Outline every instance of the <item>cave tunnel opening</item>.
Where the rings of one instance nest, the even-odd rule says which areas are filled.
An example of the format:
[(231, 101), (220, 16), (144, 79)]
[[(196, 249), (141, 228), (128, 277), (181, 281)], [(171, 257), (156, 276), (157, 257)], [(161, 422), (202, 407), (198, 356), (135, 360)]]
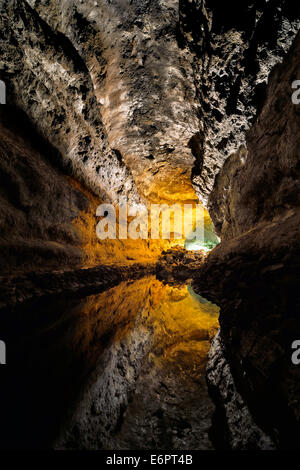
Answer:
[(202, 231), (202, 236), (197, 238), (197, 231), (198, 227), (194, 227), (196, 228), (186, 237), (184, 244), (184, 248), (188, 251), (198, 251), (202, 250), (209, 253), (212, 249), (220, 243), (220, 238), (216, 235), (213, 223), (207, 211), (205, 211), (204, 220), (204, 225)]

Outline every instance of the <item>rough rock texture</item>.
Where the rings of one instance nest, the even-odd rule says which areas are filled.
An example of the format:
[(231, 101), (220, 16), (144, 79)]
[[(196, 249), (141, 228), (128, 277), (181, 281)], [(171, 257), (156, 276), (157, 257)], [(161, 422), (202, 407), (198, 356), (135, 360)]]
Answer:
[[(128, 194), (133, 184), (131, 177), (120, 158), (118, 153), (107, 147), (107, 137), (103, 131), (103, 126), (99, 110), (100, 104), (96, 100), (94, 87), (87, 65), (77, 49), (66, 34), (61, 34), (57, 24), (52, 30), (51, 24), (52, 14), (62, 20), (66, 17), (60, 10), (59, 5), (68, 6), (68, 2), (57, 2), (57, 13), (53, 8), (55, 2), (45, 2), (49, 25), (30, 4), (41, 3), (17, 0), (12, 2), (1, 1), (1, 71), (7, 85), (8, 103), (13, 102), (23, 109), (44, 137), (60, 151), (65, 164), (70, 165), (77, 177), (85, 181), (86, 185), (92, 187), (102, 199), (117, 198), (118, 191), (122, 191), (124, 195)], [(80, 36), (85, 48), (89, 49), (89, 34), (92, 34), (94, 43), (93, 56), (95, 61), (99, 50), (99, 39), (93, 37), (93, 32), (85, 22), (74, 33)], [(98, 73), (103, 72), (100, 63)], [(133, 190), (132, 198), (137, 197)], [(69, 27), (68, 21), (64, 26)]]
[(161, 255), (156, 264), (156, 274), (158, 279), (163, 280), (169, 283), (187, 282), (192, 279), (195, 274), (198, 270), (200, 266), (204, 261), (206, 255), (204, 251), (201, 250), (197, 251), (189, 251), (179, 246), (162, 252)]
[(300, 52), (299, 36), (283, 65), (275, 68), (271, 75), (266, 101), (255, 125), (247, 135), (247, 149), (243, 148), (232, 157), (227, 160), (223, 169), (216, 180), (216, 184), (210, 198), (211, 213), (217, 231), (225, 240), (235, 237), (259, 224), (282, 219), (289, 213), (293, 214), (300, 204), (299, 155), (300, 138), (299, 133), (299, 106), (292, 103), (292, 84), (300, 74), (299, 56)]
[(265, 429), (279, 448), (295, 448), (299, 443), (300, 428), (299, 389), (300, 369), (291, 362), (292, 342), (297, 339), (300, 326), (298, 312), (300, 300), (299, 295), (300, 242), (299, 233), (300, 214), (299, 205), (299, 184), (300, 180), (299, 165), (299, 105), (293, 105), (291, 98), (291, 84), (299, 72), (300, 38), (299, 34), (283, 64), (276, 67), (271, 76), (265, 103), (256, 123), (248, 134), (247, 147), (239, 156), (235, 155), (225, 165), (211, 196), (212, 215), (224, 241), (211, 252), (199, 272), (199, 279), (195, 282), (196, 288), (201, 294), (211, 299), (221, 307), (220, 321), (222, 338), (237, 388), (244, 397), (258, 424)]
[(24, 114), (12, 106), (0, 107), (0, 183), (0, 274), (4, 275), (52, 269), (63, 271), (75, 268), (95, 266), (101, 264), (119, 265), (139, 263), (154, 263), (162, 249), (172, 246), (174, 241), (162, 240), (113, 240), (115, 239), (99, 240), (96, 234), (96, 227), (100, 219), (96, 215), (97, 207), (103, 201), (70, 176), (70, 171), (62, 166), (61, 155), (36, 132)]
[[(61, 268), (79, 265), (84, 261), (84, 253), (81, 246), (80, 235), (72, 223), (82, 211), (87, 211), (89, 204), (88, 199), (84, 193), (71, 185), (69, 180), (44, 157), (37, 148), (38, 137), (26, 124), (21, 115), (19, 123), (23, 128), (21, 132), (17, 127), (18, 115), (15, 109), (5, 106), (0, 109), (0, 247), (0, 273), (37, 269), (44, 267), (52, 268), (60, 266)], [(28, 140), (30, 134), (36, 146), (32, 146)], [(52, 151), (48, 146), (45, 153), (49, 155)]]
[(299, 28), (300, 20), (300, 6), (295, 2), (276, 0), (231, 0), (224, 2), (213, 0), (180, 0), (181, 29), (184, 39), (184, 44), (188, 46), (194, 56), (193, 67), (201, 118), (204, 130), (202, 150), (195, 163), (193, 173), (193, 183), (199, 198), (206, 204), (209, 194), (213, 187), (214, 179), (228, 156), (236, 152), (245, 141), (245, 135), (263, 101), (269, 74), (275, 64), (281, 61), (291, 44)]
[(201, 200), (206, 202), (215, 177), (227, 156), (236, 151), (244, 141), (244, 133), (254, 115), (270, 71), (288, 49), (299, 25), (298, 5), (282, 0), (236, 2), (232, 1), (221, 4), (212, 0), (201, 1), (173, 0), (103, 0), (99, 1), (49, 0), (1, 0), (1, 77), (7, 82), (8, 100), (23, 109), (45, 138), (60, 151), (63, 161), (72, 167), (75, 174), (102, 198), (115, 201), (122, 195), (135, 202), (142, 197), (148, 201), (174, 200), (179, 201), (196, 200), (191, 178)]
[[(276, 63), (282, 62), (299, 28), (299, 3), (285, 0), (0, 0), (0, 77), (7, 85), (7, 101), (25, 113), (34, 128), (51, 148), (50, 158), (38, 149), (30, 149), (26, 137), (15, 138), (12, 129), (1, 126), (1, 270), (98, 264), (105, 256), (115, 263), (126, 253), (127, 261), (134, 261), (134, 253), (151, 259), (153, 251), (147, 241), (130, 251), (125, 243), (109, 243), (100, 247), (95, 236), (95, 209), (100, 200), (117, 202), (119, 197), (127, 196), (131, 202), (196, 201), (196, 194), (206, 205), (216, 175), (229, 155), (208, 202), (218, 232), (224, 243), (214, 249), (200, 268), (197, 289), (222, 307), (220, 331), (237, 392), (243, 396), (254, 418), (279, 448), (294, 447), (299, 442), (299, 369), (290, 363), (290, 347), (300, 326), (295, 312), (299, 306), (299, 108), (291, 104), (291, 82), (299, 77), (299, 38), (284, 62), (271, 75), (266, 101), (263, 105), (269, 73)], [(184, 448), (195, 445), (198, 430), (203, 439), (199, 446), (210, 446), (206, 423), (210, 419), (201, 407), (200, 414), (195, 416), (196, 398), (186, 420), (184, 406), (178, 399), (174, 406), (184, 407), (176, 414), (179, 422), (192, 420), (194, 428), (179, 424), (180, 436), (172, 436), (167, 427), (174, 410), (166, 405), (166, 415), (156, 408), (155, 387), (166, 402), (159, 378), (169, 370), (167, 385), (173, 394), (176, 374), (188, 370), (193, 380), (195, 360), (204, 363), (210, 334), (192, 323), (188, 334), (188, 355), (184, 346), (179, 352), (179, 366), (162, 366), (164, 372), (152, 369), (148, 323), (135, 323), (124, 345), (116, 335), (116, 345), (107, 351), (92, 381), (87, 382), (81, 400), (70, 419), (70, 427), (60, 442), (63, 447), (109, 447), (113, 433), (117, 447), (129, 447), (126, 432), (130, 423), (136, 423), (133, 433), (135, 445), (142, 446), (141, 423), (146, 419), (148, 429), (155, 429), (153, 442), (147, 441), (148, 448), (157, 448), (157, 436), (165, 436), (164, 445)], [(41, 276), (15, 278), (23, 285), (7, 284), (12, 303), (27, 295), (51, 278)], [(186, 330), (183, 321), (171, 328), (166, 314), (160, 324), (159, 341), (164, 337), (169, 351)], [(227, 441), (236, 448), (253, 447), (253, 434), (247, 436), (235, 432)], [(52, 277), (52, 293), (59, 280), (80, 287), (82, 272), (74, 272), (75, 279), (63, 273)], [(140, 390), (149, 384), (149, 404), (143, 409), (128, 402), (134, 389), (133, 404), (139, 405)], [(129, 308), (124, 294), (127, 316), (121, 316), (120, 331), (126, 331)], [(245, 132), (261, 110), (258, 120), (245, 140)], [(128, 411), (128, 422), (122, 421), (124, 405)], [(53, 164), (53, 154), (59, 162), (59, 170)], [(177, 293), (171, 306), (176, 313)], [(68, 170), (76, 181), (62, 175)], [(118, 395), (111, 397), (111, 382)], [(226, 396), (221, 407), (230, 408)], [(115, 330), (113, 326), (106, 338), (111, 339)], [(258, 447), (270, 446), (265, 438)], [(108, 409), (102, 420), (102, 408)]]
[(196, 199), (190, 181), (194, 158), (187, 142), (200, 130), (196, 112), (195, 91), (189, 55), (180, 51), (176, 39), (178, 20), (178, 5), (177, 1), (133, 2), (87, 1), (83, 2), (67, 1), (16, 1), (2, 3), (1, 25), (2, 35), (6, 41), (2, 42), (2, 76), (7, 79), (9, 91), (8, 98), (16, 102), (30, 117), (45, 137), (61, 151), (64, 161), (71, 164), (77, 176), (81, 178), (103, 198), (107, 197), (115, 201), (121, 196), (127, 196), (133, 201), (138, 201), (137, 186), (141, 196), (151, 199)]

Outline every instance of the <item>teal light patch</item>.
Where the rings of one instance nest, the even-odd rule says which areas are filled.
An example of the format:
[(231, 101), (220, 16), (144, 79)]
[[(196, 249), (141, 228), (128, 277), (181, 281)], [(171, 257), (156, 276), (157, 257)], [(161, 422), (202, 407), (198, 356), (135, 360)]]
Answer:
[(215, 316), (217, 311), (217, 314), (219, 314), (219, 307), (205, 298), (196, 293), (195, 292), (190, 284), (186, 287), (190, 295), (197, 300), (197, 302), (202, 305), (201, 306), (202, 310), (204, 309), (205, 312)]
[(221, 242), (220, 241), (219, 237), (215, 234), (213, 230), (213, 226), (212, 225), (204, 228), (204, 238), (203, 240), (199, 240), (195, 238), (193, 239), (186, 239), (184, 245), (185, 249), (189, 250), (190, 251), (194, 251), (203, 250), (207, 252), (211, 250), (217, 245)]

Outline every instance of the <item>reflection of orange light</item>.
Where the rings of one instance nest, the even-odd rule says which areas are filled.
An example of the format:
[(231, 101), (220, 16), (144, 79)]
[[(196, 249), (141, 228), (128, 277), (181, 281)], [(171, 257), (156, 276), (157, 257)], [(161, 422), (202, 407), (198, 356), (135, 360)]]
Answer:
[[(110, 338), (114, 342), (119, 342), (130, 336), (135, 329), (144, 329), (146, 336), (151, 333), (152, 359), (162, 365), (168, 363), (176, 365), (180, 357), (187, 367), (192, 367), (191, 360), (201, 369), (204, 364), (210, 341), (217, 331), (219, 308), (210, 303), (200, 304), (198, 300), (190, 294), (186, 286), (176, 287), (165, 285), (152, 276), (133, 282), (125, 282), (99, 295), (93, 295), (82, 301), (81, 305), (76, 307), (76, 331), (72, 332), (73, 349), (79, 354), (86, 350), (92, 356), (94, 350), (96, 360), (101, 344), (101, 337)], [(89, 362), (92, 357), (88, 357)]]
[[(178, 287), (168, 286), (163, 286), (160, 284), (156, 287), (162, 289), (163, 293), (159, 302), (152, 311), (150, 319), (155, 329), (155, 332), (158, 338), (157, 345), (158, 350), (163, 345), (163, 353), (155, 357), (159, 361), (176, 362), (178, 359), (178, 353), (184, 355), (186, 361), (188, 356), (195, 357), (194, 354), (196, 352), (205, 358), (209, 348), (210, 341), (217, 331), (219, 308), (210, 303), (202, 304), (188, 292), (187, 286)], [(198, 365), (201, 366), (201, 360)]]

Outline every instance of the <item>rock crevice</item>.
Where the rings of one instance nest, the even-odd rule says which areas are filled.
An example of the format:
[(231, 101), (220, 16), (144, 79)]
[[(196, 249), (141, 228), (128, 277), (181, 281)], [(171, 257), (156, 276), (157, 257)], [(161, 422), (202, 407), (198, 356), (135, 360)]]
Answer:
[(265, 102), (255, 124), (247, 135), (246, 147), (228, 159), (218, 177), (210, 198), (211, 215), (223, 242), (213, 250), (201, 265), (195, 285), (195, 289), (221, 306), (220, 318), (221, 336), (225, 351), (237, 389), (246, 401), (257, 424), (263, 428), (279, 448), (296, 448), (299, 441), (299, 369), (291, 361), (291, 346), (299, 330), (298, 308), (299, 304), (299, 217), (299, 105), (293, 105), (291, 97), (291, 83), (300, 72), (298, 60), (300, 52), (300, 39), (299, 34), (284, 61), (274, 69), (270, 78)]

